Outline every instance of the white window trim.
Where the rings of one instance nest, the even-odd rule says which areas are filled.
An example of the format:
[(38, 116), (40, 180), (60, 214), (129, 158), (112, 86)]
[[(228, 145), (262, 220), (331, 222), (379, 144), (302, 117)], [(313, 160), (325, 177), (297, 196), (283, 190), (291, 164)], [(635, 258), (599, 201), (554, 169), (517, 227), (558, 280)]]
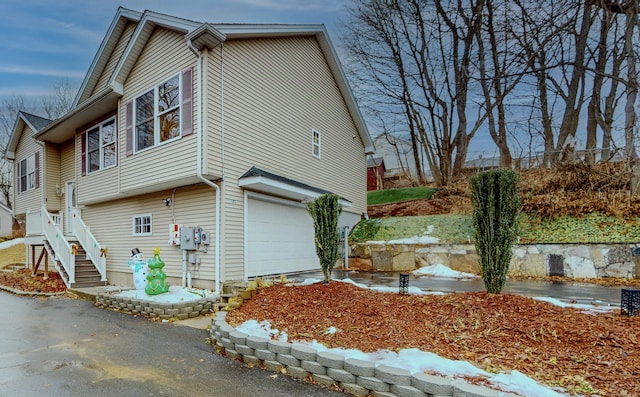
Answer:
[[(311, 140), (311, 152), (312, 156), (317, 158), (321, 158), (321, 135), (320, 131), (316, 129), (312, 129)], [(316, 135), (317, 137), (317, 143), (316, 140)]]
[[(22, 160), (18, 164), (18, 176), (19, 192), (24, 193), (35, 189), (36, 187), (35, 178), (36, 180), (36, 175), (35, 154), (32, 155)], [(24, 161), (25, 165), (26, 174), (22, 175), (22, 166), (21, 166)], [(23, 175), (25, 178), (25, 182), (23, 186), (22, 179)]]
[[(86, 175), (91, 174), (117, 166), (118, 161), (117, 156), (118, 147), (117, 142), (117, 124), (115, 120), (115, 116), (114, 116), (88, 128), (85, 132), (86, 136), (85, 143), (86, 144), (85, 151), (85, 163)], [(108, 146), (110, 144), (102, 145), (102, 129), (104, 125), (110, 123), (108, 122), (113, 122), (115, 131), (114, 132), (114, 138), (113, 143), (115, 147), (115, 154), (116, 158), (114, 164), (107, 167), (103, 167), (104, 161), (104, 146)], [(91, 171), (90, 162), (89, 139), (89, 132), (97, 127), (99, 128), (99, 162), (100, 167), (96, 170)]]
[[(151, 236), (152, 234), (152, 214), (137, 214), (139, 215), (134, 215), (132, 218), (132, 235), (135, 236)], [(149, 232), (137, 232), (136, 227), (136, 219), (140, 219), (147, 218), (148, 216), (149, 222)], [(143, 224), (141, 222), (141, 228)]]
[[(180, 139), (182, 135), (182, 88), (183, 82), (182, 73), (176, 73), (156, 84), (153, 88), (145, 90), (139, 95), (133, 98), (132, 114), (133, 120), (132, 142), (133, 148), (133, 153), (140, 153), (145, 151), (165, 144)], [(154, 144), (142, 149), (138, 150), (138, 137), (137, 130), (138, 124), (137, 113), (137, 99), (149, 92), (149, 91), (153, 91), (154, 99), (153, 103), (154, 139)], [(159, 91), (159, 87), (163, 84), (176, 77), (178, 77), (178, 106), (167, 110), (161, 113), (158, 112)], [(178, 133), (176, 137), (160, 142), (160, 116), (176, 109), (176, 108), (180, 110)]]

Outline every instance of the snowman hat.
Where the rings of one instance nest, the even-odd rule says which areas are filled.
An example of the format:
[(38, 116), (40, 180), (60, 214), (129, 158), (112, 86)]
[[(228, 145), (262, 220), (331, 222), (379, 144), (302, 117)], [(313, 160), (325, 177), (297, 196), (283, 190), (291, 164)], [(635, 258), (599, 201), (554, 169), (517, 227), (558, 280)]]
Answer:
[(137, 248), (135, 248), (131, 250), (132, 254), (132, 256), (137, 256), (135, 255), (141, 254), (140, 250)]

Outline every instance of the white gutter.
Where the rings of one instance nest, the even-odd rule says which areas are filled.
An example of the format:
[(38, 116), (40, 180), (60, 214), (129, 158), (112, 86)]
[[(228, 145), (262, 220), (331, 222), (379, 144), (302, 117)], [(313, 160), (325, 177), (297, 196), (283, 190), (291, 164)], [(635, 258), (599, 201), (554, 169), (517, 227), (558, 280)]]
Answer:
[[(220, 295), (220, 235), (220, 187), (203, 176), (202, 171), (202, 145), (203, 135), (202, 126), (203, 90), (203, 76), (204, 60), (203, 53), (198, 50), (193, 46), (191, 40), (187, 40), (188, 47), (198, 58), (198, 64), (197, 89), (198, 93), (197, 114), (196, 124), (197, 146), (197, 164), (196, 169), (198, 179), (211, 187), (215, 190), (215, 256), (215, 294)], [(207, 54), (209, 50), (205, 49), (204, 53)]]

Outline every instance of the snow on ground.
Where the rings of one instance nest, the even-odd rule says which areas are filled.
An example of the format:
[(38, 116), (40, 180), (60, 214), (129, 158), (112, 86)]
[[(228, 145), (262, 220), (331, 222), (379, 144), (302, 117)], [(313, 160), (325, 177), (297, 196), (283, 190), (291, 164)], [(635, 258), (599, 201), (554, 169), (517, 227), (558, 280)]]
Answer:
[(0, 244), (0, 250), (8, 248), (19, 244), (23, 244), (24, 242), (24, 238), (16, 238), (14, 239), (5, 241), (1, 243)]
[[(365, 353), (357, 349), (328, 348), (315, 340), (311, 342), (299, 342), (308, 345), (320, 352), (327, 351), (341, 356), (345, 358), (353, 358), (373, 362), (376, 366), (383, 365), (404, 369), (414, 374), (429, 371), (453, 379), (468, 376), (476, 376), (485, 378), (492, 384), (502, 390), (524, 395), (534, 395), (540, 397), (557, 397), (566, 395), (541, 385), (520, 372), (514, 370), (509, 373), (492, 374), (482, 370), (465, 361), (445, 359), (431, 352), (425, 352), (414, 348), (401, 350), (397, 353), (386, 350), (381, 350), (371, 353)], [(255, 320), (248, 320), (236, 328), (239, 331), (251, 336), (257, 336), (277, 339), (281, 341), (287, 341), (287, 335), (273, 329), (268, 321), (263, 321), (259, 323)], [(336, 327), (330, 327), (327, 332), (333, 331)]]
[(458, 278), (475, 278), (480, 277), (474, 274), (456, 271), (442, 264), (435, 264), (437, 265), (425, 266), (413, 271), (412, 273), (417, 276), (431, 276), (435, 277)]
[(599, 306), (590, 304), (586, 304), (568, 303), (554, 298), (548, 297), (534, 297), (533, 299), (540, 301), (551, 303), (558, 306), (565, 308), (567, 307), (572, 308), (579, 309), (583, 312), (587, 313), (592, 314), (604, 313), (616, 310), (620, 310), (620, 307), (610, 306)]
[(168, 292), (156, 295), (148, 295), (144, 290), (135, 290), (137, 289), (120, 291), (114, 294), (114, 296), (144, 300), (159, 303), (175, 303), (197, 301), (201, 299), (212, 295), (211, 291), (199, 289), (189, 289), (171, 285)]
[(376, 245), (393, 244), (432, 244), (440, 242), (439, 238), (433, 237), (429, 235), (433, 232), (433, 225), (429, 225), (427, 229), (422, 236), (415, 236), (407, 238), (398, 239), (386, 241), (367, 241), (366, 244)]

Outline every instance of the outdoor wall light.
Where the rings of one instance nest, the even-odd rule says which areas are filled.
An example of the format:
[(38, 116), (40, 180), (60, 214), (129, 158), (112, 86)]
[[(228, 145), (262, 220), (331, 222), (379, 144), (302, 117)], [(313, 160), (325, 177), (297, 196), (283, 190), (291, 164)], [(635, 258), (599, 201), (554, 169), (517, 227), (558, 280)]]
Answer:
[(166, 206), (170, 206), (171, 202), (171, 199), (169, 198), (163, 198), (162, 200), (165, 205)]

